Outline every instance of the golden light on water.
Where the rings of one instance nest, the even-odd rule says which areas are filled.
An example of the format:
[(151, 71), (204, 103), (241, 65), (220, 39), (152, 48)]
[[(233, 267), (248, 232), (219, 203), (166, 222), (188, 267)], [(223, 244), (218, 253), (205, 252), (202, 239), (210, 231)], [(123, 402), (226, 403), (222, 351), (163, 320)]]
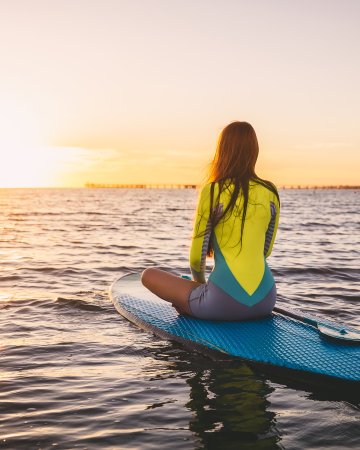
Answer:
[(3, 302), (7, 302), (11, 297), (11, 295), (9, 294), (4, 294), (0, 293), (0, 303)]

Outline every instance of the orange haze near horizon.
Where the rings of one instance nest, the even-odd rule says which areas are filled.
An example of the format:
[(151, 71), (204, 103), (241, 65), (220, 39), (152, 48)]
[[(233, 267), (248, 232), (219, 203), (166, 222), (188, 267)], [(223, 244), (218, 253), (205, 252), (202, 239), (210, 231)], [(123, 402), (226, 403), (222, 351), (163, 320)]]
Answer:
[(207, 167), (213, 156), (218, 135), (223, 127), (233, 120), (246, 120), (254, 126), (259, 138), (260, 152), (257, 170), (259, 176), (272, 180), (278, 185), (360, 185), (360, 91), (358, 87), (360, 76), (360, 27), (360, 3), (355, 0), (327, 0), (295, 2), (255, 0), (251, 2), (230, 0), (197, 1), (183, 0), (146, 2), (138, 0), (80, 0), (76, 1), (14, 0), (0, 4), (0, 187), (81, 187), (86, 183), (113, 184), (199, 184), (204, 181)]

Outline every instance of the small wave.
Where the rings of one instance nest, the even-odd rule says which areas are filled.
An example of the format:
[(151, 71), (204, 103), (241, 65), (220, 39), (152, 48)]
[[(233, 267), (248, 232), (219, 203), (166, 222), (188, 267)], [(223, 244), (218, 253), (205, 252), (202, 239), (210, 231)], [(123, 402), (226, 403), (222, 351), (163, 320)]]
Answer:
[[(71, 267), (62, 269), (61, 268), (47, 267), (42, 267), (38, 268), (34, 267), (22, 267), (23, 270), (27, 270), (36, 272), (47, 273), (51, 273), (53, 274), (62, 276), (63, 275), (69, 275), (73, 274), (77, 275), (83, 272), (83, 270), (81, 269), (76, 269)], [(88, 270), (87, 273), (91, 273)]]
[(144, 247), (137, 245), (124, 245), (126, 244), (120, 245), (116, 244), (113, 244), (109, 247), (112, 248), (118, 248), (122, 250), (136, 250)]
[(43, 227), (42, 226), (41, 231), (45, 232), (49, 232), (53, 233), (58, 232), (63, 233), (69, 231), (63, 228), (57, 228), (47, 227)]
[(310, 228), (323, 228), (321, 227), (335, 228), (339, 226), (330, 222), (305, 222), (301, 224), (301, 227)]
[(336, 297), (336, 299), (343, 300), (344, 300), (347, 302), (353, 302), (360, 303), (360, 295), (358, 292), (356, 295), (352, 295), (342, 294), (335, 295)]
[(300, 275), (319, 275), (317, 274), (325, 275), (329, 275), (332, 277), (337, 277), (345, 280), (358, 281), (359, 277), (354, 275), (360, 275), (360, 270), (355, 268), (347, 268), (337, 269), (326, 267), (294, 267), (292, 268), (276, 269), (272, 269), (275, 275), (287, 275), (291, 274)]
[(104, 307), (105, 306), (98, 305), (82, 300), (74, 298), (64, 297), (57, 297), (56, 301), (55, 302), (57, 306), (85, 311), (94, 311), (101, 312), (108, 311), (108, 308)]
[(124, 244), (122, 245), (116, 244), (112, 244), (110, 245), (94, 245), (93, 248), (98, 249), (104, 249), (102, 250), (111, 249), (132, 250), (136, 250), (144, 247), (133, 245), (128, 245)]
[(11, 296), (11, 299), (4, 304), (0, 309), (7, 309), (16, 308), (19, 312), (24, 313), (22, 312), (28, 311), (34, 308), (39, 307), (43, 308), (44, 307), (53, 306), (53, 299), (45, 299), (23, 298), (16, 298), (15, 296)]
[(19, 276), (15, 275), (12, 275), (8, 276), (0, 276), (0, 281), (12, 281), (19, 280), (22, 278)]
[(192, 209), (190, 208), (179, 208), (174, 207), (170, 208), (167, 208), (167, 211), (173, 211), (171, 212), (180, 211), (192, 211)]
[(112, 256), (120, 258), (120, 257), (124, 257), (124, 255), (127, 255), (127, 252), (118, 252), (106, 250), (107, 251), (99, 251), (99, 249), (96, 253), (97, 255), (101, 255)]
[(34, 308), (41, 308), (42, 310), (58, 308), (63, 309), (87, 311), (104, 312), (109, 311), (112, 307), (107, 299), (107, 295), (104, 292), (98, 293), (92, 291), (80, 292), (79, 294), (84, 296), (85, 294), (88, 299), (98, 302), (104, 302), (103, 305), (86, 300), (74, 297), (60, 296), (55, 299), (47, 298), (40, 299), (28, 298), (13, 298), (5, 303), (0, 309), (10, 309), (15, 308), (22, 314), (27, 313), (30, 315), (34, 314)]
[[(7, 246), (1, 245), (1, 248), (24, 248), (29, 247), (32, 245), (28, 243), (23, 241), (20, 241), (15, 238), (11, 238), (9, 239), (0, 239), (0, 243), (7, 243), (5, 244), (13, 243), (13, 245), (5, 245)], [(18, 245), (21, 244), (23, 245)]]
[(61, 211), (59, 212), (43, 211), (45, 212), (37, 211), (27, 211), (29, 212), (15, 213), (11, 213), (7, 216), (10, 218), (15, 217), (19, 217), (40, 216), (47, 216), (45, 217), (54, 216), (62, 216), (73, 215), (77, 215), (80, 213), (78, 212)]
[(97, 267), (96, 270), (102, 272), (116, 272), (123, 273), (129, 269), (129, 266), (122, 266), (110, 267), (104, 266), (106, 267)]

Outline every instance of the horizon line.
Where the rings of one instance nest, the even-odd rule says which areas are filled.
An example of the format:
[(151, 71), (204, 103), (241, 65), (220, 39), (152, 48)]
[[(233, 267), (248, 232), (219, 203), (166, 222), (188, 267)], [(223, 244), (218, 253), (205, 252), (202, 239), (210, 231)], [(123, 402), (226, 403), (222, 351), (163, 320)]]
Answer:
[[(126, 188), (135, 189), (139, 188), (142, 189), (159, 189), (163, 188), (170, 189), (195, 189), (201, 186), (201, 184), (181, 183), (127, 183), (115, 184), (93, 183), (87, 183), (83, 186), (86, 188), (105, 188), (128, 189)], [(345, 185), (341, 184), (337, 185), (312, 185), (308, 184), (304, 185), (295, 184), (293, 185), (280, 185), (278, 189), (360, 189), (360, 185)]]
[[(128, 183), (116, 184), (94, 183), (86, 183), (82, 186), (0, 186), (0, 189), (74, 189), (196, 189), (202, 186), (201, 184), (189, 183)], [(278, 189), (306, 189), (310, 190), (331, 189), (337, 189), (342, 190), (346, 189), (351, 190), (360, 190), (360, 185), (345, 185), (347, 184), (329, 185), (295, 184), (291, 185), (281, 184), (277, 185)]]

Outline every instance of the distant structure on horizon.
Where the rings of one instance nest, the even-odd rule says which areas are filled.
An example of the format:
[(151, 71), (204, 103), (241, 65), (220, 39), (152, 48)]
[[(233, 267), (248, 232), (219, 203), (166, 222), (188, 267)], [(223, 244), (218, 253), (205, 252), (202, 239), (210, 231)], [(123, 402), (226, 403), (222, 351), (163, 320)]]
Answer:
[(90, 183), (86, 183), (85, 186), (87, 188), (109, 188), (132, 189), (196, 189), (198, 186), (194, 184), (106, 184)]
[[(143, 184), (113, 184), (91, 183), (86, 183), (85, 186), (87, 188), (107, 188), (130, 189), (197, 189), (199, 186), (195, 184)], [(343, 189), (356, 190), (360, 189), (360, 185), (339, 185), (317, 186), (305, 185), (307, 186), (296, 185), (292, 185), (288, 186), (284, 185), (279, 187), (282, 189), (307, 189), (312, 190), (335, 189)]]
[(308, 185), (304, 186), (298, 185), (294, 186), (292, 185), (290, 186), (281, 186), (281, 189), (308, 189), (312, 190), (335, 189), (344, 189), (355, 190), (360, 189), (360, 186), (356, 185), (330, 185), (324, 186)]

